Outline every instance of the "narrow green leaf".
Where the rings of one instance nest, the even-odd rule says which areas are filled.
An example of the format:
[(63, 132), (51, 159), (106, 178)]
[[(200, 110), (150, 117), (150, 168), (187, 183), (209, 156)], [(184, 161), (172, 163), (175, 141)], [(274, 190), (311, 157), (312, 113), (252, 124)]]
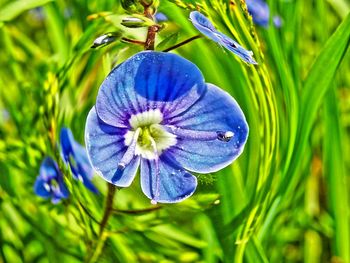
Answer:
[(344, 57), (348, 48), (350, 40), (350, 13), (343, 22), (339, 25), (337, 29), (326, 43), (323, 49), (316, 59), (306, 79), (303, 87), (303, 91), (301, 99), (301, 115), (299, 127), (299, 143), (296, 148), (292, 161), (291, 169), (289, 171), (289, 175), (286, 176), (281, 191), (286, 196), (292, 192), (300, 179), (301, 173), (292, 176), (297, 170), (301, 162), (299, 158), (304, 154), (306, 148), (317, 111), (320, 105), (334, 78), (338, 68)]
[(9, 21), (15, 18), (22, 13), (26, 11), (43, 5), (49, 2), (51, 2), (54, 0), (17, 0), (19, 1), (9, 2), (8, 4), (1, 8), (0, 15), (0, 21)]
[(334, 239), (335, 251), (336, 256), (340, 257), (345, 262), (350, 262), (350, 230), (349, 199), (346, 169), (344, 159), (343, 145), (341, 127), (338, 114), (337, 99), (335, 94), (335, 90), (330, 90), (327, 94), (325, 101), (325, 125), (324, 148), (324, 159), (325, 173), (327, 178), (329, 190), (329, 201), (332, 213), (334, 219), (335, 229)]

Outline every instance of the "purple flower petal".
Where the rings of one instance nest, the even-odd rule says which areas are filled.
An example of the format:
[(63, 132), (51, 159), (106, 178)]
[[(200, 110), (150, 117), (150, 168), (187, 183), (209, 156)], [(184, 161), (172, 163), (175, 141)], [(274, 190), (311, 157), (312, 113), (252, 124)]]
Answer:
[(164, 156), (158, 160), (150, 160), (142, 159), (141, 164), (141, 185), (143, 193), (154, 203), (158, 202), (163, 203), (172, 203), (179, 202), (187, 198), (193, 194), (197, 185), (197, 178)]
[(121, 128), (117, 128), (104, 123), (97, 115), (95, 108), (92, 108), (87, 119), (85, 131), (85, 138), (87, 149), (92, 165), (100, 176), (107, 181), (121, 187), (126, 187), (130, 185), (134, 178), (140, 161), (140, 157), (135, 157), (121, 173), (118, 169), (118, 164), (122, 158), (127, 149), (127, 147), (124, 142), (124, 137), (126, 130)]
[(52, 197), (52, 202), (57, 203), (60, 199), (64, 198), (68, 198), (69, 192), (64, 182), (62, 174), (58, 167), (57, 163), (50, 157), (46, 157), (42, 163), (40, 167), (40, 173), (35, 182), (34, 187), (34, 192), (39, 196), (45, 198)]
[(98, 191), (91, 181), (94, 172), (92, 168), (88, 159), (87, 153), (85, 148), (75, 141), (72, 133), (70, 129), (66, 128), (62, 128), (60, 134), (61, 155), (66, 165), (67, 165), (71, 168), (73, 176), (76, 180), (80, 180), (89, 190), (95, 193), (98, 193)]
[(168, 123), (180, 128), (196, 131), (200, 134), (200, 131), (210, 131), (214, 132), (221, 131), (228, 131), (233, 132), (233, 138), (227, 142), (216, 139), (212, 140), (202, 140), (186, 138), (178, 138), (178, 144), (169, 149), (166, 153), (169, 157), (177, 161), (183, 167), (188, 170), (195, 172), (204, 173), (215, 172), (227, 166), (240, 155), (243, 150), (248, 134), (248, 126), (242, 111), (237, 103), (229, 94), (212, 84), (208, 84), (207, 93), (185, 113), (173, 118)]
[(203, 34), (210, 39), (224, 47), (232, 52), (238, 56), (243, 60), (248, 63), (253, 64), (258, 64), (252, 57), (253, 53), (250, 51), (245, 49), (241, 46), (235, 41), (224, 34), (218, 31), (209, 20), (209, 19), (199, 12), (198, 11), (194, 11), (190, 13), (190, 19), (195, 27)]
[(205, 89), (204, 79), (199, 69), (187, 60), (173, 54), (145, 51), (137, 54), (124, 62), (113, 70), (101, 85), (96, 102), (96, 110), (100, 119), (112, 126), (122, 128), (129, 128), (129, 119), (131, 115), (157, 108), (162, 110), (164, 114), (172, 115), (177, 114), (185, 110), (198, 100)]

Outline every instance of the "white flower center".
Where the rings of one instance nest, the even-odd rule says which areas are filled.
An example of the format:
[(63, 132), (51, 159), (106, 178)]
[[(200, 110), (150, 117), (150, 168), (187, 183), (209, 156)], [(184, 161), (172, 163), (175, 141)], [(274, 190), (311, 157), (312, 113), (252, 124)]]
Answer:
[(163, 117), (162, 113), (157, 109), (132, 115), (129, 120), (129, 124), (133, 128), (127, 132), (124, 137), (125, 146), (129, 146), (132, 142), (136, 130), (139, 128), (141, 129), (137, 141), (135, 149), (135, 155), (140, 155), (146, 159), (157, 159), (160, 155), (162, 151), (176, 144), (176, 136), (170, 133), (163, 128), (161, 124)]

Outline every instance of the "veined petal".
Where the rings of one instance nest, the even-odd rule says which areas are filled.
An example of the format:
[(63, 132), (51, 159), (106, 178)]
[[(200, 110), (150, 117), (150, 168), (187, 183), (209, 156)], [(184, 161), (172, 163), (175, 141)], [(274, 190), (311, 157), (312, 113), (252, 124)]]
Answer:
[(199, 12), (198, 11), (194, 11), (190, 13), (190, 19), (193, 24), (201, 33), (210, 38), (214, 41), (218, 42), (220, 40), (216, 37), (218, 36), (214, 33), (218, 32), (209, 19)]
[(197, 185), (197, 178), (164, 156), (157, 160), (152, 160), (142, 159), (141, 164), (141, 184), (142, 190), (146, 196), (154, 202), (165, 203), (174, 203), (179, 202), (187, 198), (193, 194)]
[(105, 123), (115, 127), (124, 128), (130, 127), (129, 120), (130, 116), (153, 109), (160, 109), (162, 113), (170, 116), (178, 114), (185, 110), (198, 100), (204, 92), (206, 88), (203, 77), (199, 69), (191, 62), (177, 55), (166, 53), (150, 51), (145, 51), (137, 54), (127, 60), (114, 69), (112, 71), (101, 85), (96, 102), (96, 110), (99, 117)]
[(243, 60), (248, 63), (253, 64), (258, 64), (252, 57), (253, 53), (250, 51), (245, 49), (241, 46), (235, 41), (217, 30), (210, 21), (210, 20), (198, 11), (194, 11), (190, 13), (190, 19), (195, 27), (203, 34), (207, 37), (229, 50), (238, 56)]
[(180, 128), (196, 131), (210, 131), (214, 132), (221, 131), (228, 131), (233, 133), (233, 137), (228, 141), (224, 141), (216, 139), (207, 141), (177, 137), (178, 143), (163, 153), (170, 159), (176, 160), (181, 166), (190, 171), (204, 173), (215, 172), (227, 166), (241, 154), (247, 139), (248, 133), (248, 126), (243, 113), (236, 101), (227, 93), (214, 85), (208, 83), (208, 88), (206, 94), (186, 112), (169, 120), (170, 124)]
[(92, 108), (87, 118), (85, 133), (85, 138), (87, 149), (91, 163), (99, 175), (107, 181), (121, 187), (126, 187), (130, 185), (134, 178), (139, 164), (139, 157), (133, 158), (123, 171), (118, 170), (118, 165), (127, 149), (127, 147), (124, 142), (124, 136), (127, 131), (126, 129), (118, 128), (114, 127), (103, 122), (97, 115), (95, 108)]
[(253, 52), (244, 48), (235, 41), (222, 33), (218, 32), (217, 35), (220, 40), (219, 43), (220, 45), (224, 46), (224, 47), (240, 57), (243, 60), (248, 63), (253, 64), (257, 64), (257, 62), (253, 59), (252, 54), (253, 56)]

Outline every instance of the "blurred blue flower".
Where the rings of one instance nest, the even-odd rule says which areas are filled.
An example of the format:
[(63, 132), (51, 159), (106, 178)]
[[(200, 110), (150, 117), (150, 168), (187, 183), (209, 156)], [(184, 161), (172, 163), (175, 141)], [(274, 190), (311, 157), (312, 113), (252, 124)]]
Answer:
[(163, 13), (161, 12), (159, 12), (155, 14), (155, 19), (157, 23), (168, 21), (168, 17)]
[(89, 162), (86, 150), (85, 148), (75, 141), (72, 133), (70, 129), (66, 128), (62, 128), (60, 134), (60, 139), (61, 151), (62, 158), (66, 164), (66, 165), (70, 167), (74, 178), (80, 181), (91, 191), (98, 194), (98, 191), (91, 181), (92, 177), (93, 177), (94, 171)]
[(63, 198), (68, 198), (69, 192), (64, 183), (62, 174), (58, 167), (57, 163), (50, 157), (46, 157), (42, 163), (40, 167), (40, 171), (38, 176), (34, 185), (34, 192), (39, 196), (45, 198), (51, 198), (52, 203), (56, 204)]
[[(246, 0), (248, 11), (251, 15), (254, 23), (261, 26), (266, 27), (269, 25), (270, 12), (268, 4), (263, 0)], [(282, 19), (278, 16), (274, 16), (273, 19), (274, 25), (277, 27), (281, 27), (282, 23)]]
[(275, 27), (280, 28), (283, 24), (283, 19), (279, 16), (277, 15), (273, 17), (273, 22), (275, 26)]
[(265, 1), (263, 0), (246, 0), (248, 11), (251, 15), (255, 24), (262, 26), (267, 27), (269, 23), (269, 19), (270, 15), (269, 7)]
[(98, 93), (95, 106), (91, 110), (87, 119), (85, 131), (85, 138), (89, 157), (93, 166), (101, 177), (111, 183), (121, 187), (126, 187), (131, 184), (140, 165), (141, 187), (145, 195), (155, 203), (172, 203), (182, 201), (193, 194), (197, 185), (197, 179), (189, 172), (204, 173), (209, 173), (217, 171), (227, 166), (242, 153), (248, 134), (248, 127), (244, 115), (236, 101), (228, 94), (213, 84), (205, 83), (204, 78), (197, 66), (185, 59), (175, 54), (150, 51), (145, 51), (137, 54), (115, 68), (103, 82)]
[(257, 62), (252, 58), (253, 52), (245, 49), (241, 46), (235, 41), (217, 30), (209, 20), (209, 19), (199, 12), (198, 11), (194, 11), (190, 13), (190, 19), (194, 26), (203, 34), (207, 37), (229, 50), (238, 56), (244, 61), (251, 64), (257, 64)]

